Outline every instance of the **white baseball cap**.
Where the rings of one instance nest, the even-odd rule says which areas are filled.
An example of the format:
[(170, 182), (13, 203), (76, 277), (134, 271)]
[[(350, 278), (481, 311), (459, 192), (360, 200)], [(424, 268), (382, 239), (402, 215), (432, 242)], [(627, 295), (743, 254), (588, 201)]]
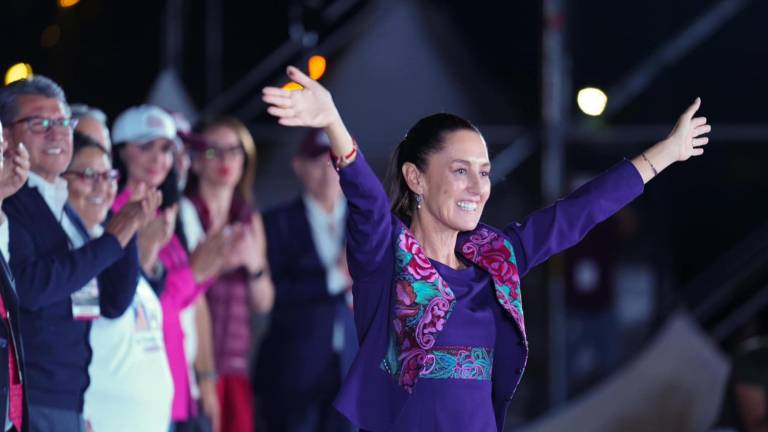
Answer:
[(112, 132), (112, 141), (117, 145), (124, 143), (144, 144), (157, 139), (162, 139), (175, 140), (177, 133), (174, 120), (171, 115), (164, 110), (156, 106), (150, 105), (141, 105), (129, 108), (120, 114), (113, 123)]

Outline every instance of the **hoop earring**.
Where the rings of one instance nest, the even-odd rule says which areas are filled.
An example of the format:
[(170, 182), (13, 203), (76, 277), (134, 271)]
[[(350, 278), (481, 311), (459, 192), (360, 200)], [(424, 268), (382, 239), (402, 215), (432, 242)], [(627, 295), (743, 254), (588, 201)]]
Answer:
[(423, 199), (422, 195), (418, 194), (416, 194), (415, 197), (416, 201), (416, 205), (417, 209), (420, 209), (423, 201)]

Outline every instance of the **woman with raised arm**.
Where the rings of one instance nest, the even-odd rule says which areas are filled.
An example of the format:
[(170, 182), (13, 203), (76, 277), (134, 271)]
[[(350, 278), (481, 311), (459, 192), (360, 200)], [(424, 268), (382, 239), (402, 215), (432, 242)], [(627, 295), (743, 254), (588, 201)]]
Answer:
[(528, 348), (522, 310), (520, 277), (551, 256), (579, 242), (589, 230), (640, 195), (646, 183), (671, 164), (702, 154), (710, 128), (704, 117), (693, 117), (701, 104), (698, 98), (680, 117), (671, 134), (630, 161), (624, 160), (552, 206), (534, 212), (522, 223), (513, 223), (501, 229), (478, 223), (491, 190), (489, 152), (481, 134), (470, 122), (452, 114), (435, 114), (417, 121), (396, 149), (392, 207), (382, 187), (344, 125), (328, 90), (291, 66), (287, 75), (304, 87), (294, 92), (271, 87), (263, 89), (263, 100), (271, 105), (268, 110), (282, 125), (324, 128), (332, 141), (331, 154), (349, 205), (347, 256), (353, 283), (355, 317), (360, 349), (335, 404), (338, 409), (362, 429), (373, 431), (503, 431), (506, 410), (521, 377), (527, 360)]

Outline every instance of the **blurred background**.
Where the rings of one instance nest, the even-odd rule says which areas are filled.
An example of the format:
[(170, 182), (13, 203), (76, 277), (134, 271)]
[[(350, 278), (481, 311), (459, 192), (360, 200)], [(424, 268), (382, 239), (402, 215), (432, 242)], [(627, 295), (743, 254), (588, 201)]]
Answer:
[[(625, 157), (630, 158), (667, 135), (679, 114), (698, 96), (714, 130), (704, 156), (673, 167), (648, 185), (643, 197), (591, 233), (582, 244), (532, 272), (523, 282), (531, 355), (526, 375), (512, 404), (507, 427), (523, 430), (598, 430), (676, 430), (741, 429), (733, 387), (743, 358), (764, 340), (768, 298), (768, 125), (765, 100), (768, 95), (768, 2), (741, 0), (695, 0), (624, 2), (601, 0), (521, 2), (422, 0), (149, 1), (65, 0), (3, 0), (0, 30), (0, 68), (6, 81), (33, 71), (60, 82), (70, 100), (102, 108), (112, 117), (130, 105), (151, 102), (198, 119), (228, 112), (244, 120), (255, 136), (260, 156), (255, 198), (265, 210), (298, 194), (298, 184), (290, 171), (290, 160), (305, 132), (281, 128), (267, 115), (259, 94), (262, 86), (286, 84), (285, 65), (294, 64), (313, 73), (332, 93), (349, 127), (383, 178), (391, 150), (417, 118), (440, 110), (470, 118), (484, 134), (494, 163), (494, 187), (484, 220), (497, 226), (521, 219)], [(749, 373), (768, 383), (768, 363)]]

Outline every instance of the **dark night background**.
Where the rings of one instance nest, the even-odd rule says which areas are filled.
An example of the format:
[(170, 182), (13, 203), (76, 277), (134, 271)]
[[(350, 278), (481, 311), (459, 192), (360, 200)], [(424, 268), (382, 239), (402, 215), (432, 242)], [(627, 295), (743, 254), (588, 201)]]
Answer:
[[(715, 128), (704, 156), (675, 167), (647, 186), (645, 195), (633, 205), (633, 228), (621, 254), (638, 254), (662, 266), (655, 322), (660, 322), (669, 311), (683, 304), (694, 309), (718, 288), (705, 280), (730, 252), (763, 230), (768, 219), (767, 121), (768, 71), (768, 2), (753, 1), (717, 31), (677, 61), (667, 66), (638, 97), (610, 117), (586, 120), (571, 95), (570, 123), (584, 122), (592, 130), (608, 130), (619, 126), (658, 127), (660, 140), (686, 106), (697, 96), (703, 97), (702, 112)], [(84, 0), (70, 9), (59, 9), (54, 0), (2, 0), (0, 8), (0, 71), (22, 61), (31, 64), (35, 72), (53, 78), (65, 88), (70, 102), (82, 102), (102, 108), (112, 118), (126, 107), (144, 102), (163, 64), (165, 2)], [(446, 74), (495, 96), (489, 106), (504, 106), (504, 111), (488, 110), (471, 119), (481, 126), (515, 125), (532, 132), (538, 150), (541, 136), (542, 4), (535, 1), (518, 2), (413, 0), (428, 18), (423, 21), (425, 31), (440, 27), (434, 42), (448, 59), (454, 50), (464, 57)], [(642, 1), (573, 0), (568, 2), (566, 46), (573, 93), (586, 85), (609, 90), (658, 48), (719, 2), (712, 0)], [(319, 32), (320, 42), (378, 2), (360, 1), (332, 24), (321, 18), (328, 1), (221, 1), (222, 6), (222, 53), (220, 90), (224, 91), (288, 39), (291, 16), (301, 7), (300, 18), (307, 28)], [(183, 38), (179, 75), (195, 106), (202, 110), (213, 98), (206, 86), (205, 1), (180, 1)], [(496, 188), (486, 218), (496, 224), (519, 217), (544, 204), (540, 196), (541, 153), (537, 150)], [(591, 141), (579, 136), (566, 142), (567, 173), (596, 173), (624, 157), (632, 157), (653, 142), (629, 139)], [(265, 161), (278, 156), (285, 139), (272, 138), (273, 121), (261, 111), (240, 117), (252, 127)], [(532, 327), (546, 328), (546, 305), (541, 293), (525, 293)], [(335, 59), (344, 57), (355, 38), (365, 36), (365, 26), (327, 52), (328, 80), (334, 79)], [(229, 109), (235, 113), (267, 84), (282, 83), (282, 65), (242, 95)], [(542, 412), (545, 396), (532, 390), (528, 399), (523, 389), (524, 418)], [(50, 48), (41, 47), (41, 34), (54, 23), (61, 28), (60, 41)], [(353, 106), (347, 96), (341, 113), (376, 104), (359, 87), (359, 105)], [(765, 279), (732, 295), (733, 303), (750, 296)], [(730, 131), (758, 130), (746, 138), (718, 132), (719, 125)], [(507, 142), (488, 139), (492, 155), (502, 150)], [(546, 278), (543, 269), (526, 284), (529, 290)], [(533, 369), (527, 379), (531, 386), (545, 375)], [(368, 82), (372, 86), (398, 88), (398, 82)], [(260, 201), (269, 205), (286, 198), (263, 196)], [(314, 50), (300, 50), (290, 61), (298, 61)], [(715, 318), (711, 316), (701, 322), (706, 329)], [(543, 351), (547, 344), (540, 339), (535, 342)], [(382, 137), (392, 147), (396, 140)]]

